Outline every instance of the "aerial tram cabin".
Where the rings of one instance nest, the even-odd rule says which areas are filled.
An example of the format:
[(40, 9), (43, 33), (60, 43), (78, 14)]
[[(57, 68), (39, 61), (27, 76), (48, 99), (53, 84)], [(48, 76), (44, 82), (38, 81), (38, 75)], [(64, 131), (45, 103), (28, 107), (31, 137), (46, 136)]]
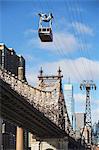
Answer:
[[(52, 14), (47, 15), (45, 14), (41, 14), (40, 12), (39, 16), (40, 16), (39, 26), (38, 33), (39, 37), (42, 42), (52, 42), (53, 40), (53, 36), (52, 29), (51, 25), (52, 27), (52, 18), (53, 18)], [(43, 27), (42, 23), (44, 22), (48, 23), (48, 26), (47, 27)]]
[(52, 42), (53, 41), (53, 37), (52, 30), (50, 27), (43, 27), (38, 29), (40, 30), (38, 31), (39, 35), (40, 38), (42, 42)]

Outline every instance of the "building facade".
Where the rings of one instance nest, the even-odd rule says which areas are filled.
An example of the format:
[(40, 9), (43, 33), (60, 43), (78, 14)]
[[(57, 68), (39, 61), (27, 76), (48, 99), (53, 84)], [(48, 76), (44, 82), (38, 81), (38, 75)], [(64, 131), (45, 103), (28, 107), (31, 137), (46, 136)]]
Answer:
[(76, 129), (76, 137), (78, 137), (79, 138), (83, 130), (85, 123), (85, 113), (75, 113), (75, 123), (76, 127), (75, 125)]
[(99, 121), (96, 123), (95, 124), (94, 122), (92, 135), (93, 139), (93, 144), (99, 147)]
[(9, 71), (17, 76), (18, 76), (18, 67), (23, 67), (23, 75), (25, 81), (25, 60), (22, 56), (18, 56), (14, 50), (13, 48), (7, 48), (7, 46), (5, 44), (1, 43), (0, 44), (0, 66), (5, 69)]
[[(5, 69), (13, 74), (15, 74), (15, 76), (18, 76), (19, 71), (19, 67), (23, 69), (23, 80), (25, 80), (26, 82), (25, 73), (25, 60), (22, 56), (18, 56), (14, 50), (13, 48), (7, 48), (6, 44), (0, 43), (0, 67), (3, 69)], [(16, 140), (16, 126), (12, 124), (6, 120), (0, 118), (0, 137), (2, 138), (2, 142), (0, 139), (1, 150), (15, 150)], [(24, 149), (27, 150), (27, 133), (28, 132), (24, 131), (24, 138), (25, 142)]]
[(2, 149), (5, 150), (14, 150), (15, 148), (16, 137), (15, 139), (16, 136), (16, 127), (12, 124), (9, 122), (5, 120), (2, 120)]
[(71, 84), (65, 84), (64, 87), (64, 93), (66, 105), (68, 113), (72, 127), (73, 127), (74, 130), (75, 128), (75, 124), (74, 111), (74, 103), (73, 90), (73, 85)]

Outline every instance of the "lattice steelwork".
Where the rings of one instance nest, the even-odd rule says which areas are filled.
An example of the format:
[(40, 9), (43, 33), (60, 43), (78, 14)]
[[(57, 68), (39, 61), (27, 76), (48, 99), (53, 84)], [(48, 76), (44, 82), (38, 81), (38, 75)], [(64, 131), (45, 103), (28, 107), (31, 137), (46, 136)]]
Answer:
[(84, 131), (86, 136), (85, 137), (85, 139), (87, 144), (90, 145), (91, 145), (92, 139), (92, 134), (91, 136), (92, 132), (92, 126), (91, 115), (91, 111), (90, 96), (90, 91), (91, 89), (95, 89), (96, 91), (96, 85), (92, 82), (94, 81), (85, 81), (84, 79), (83, 83), (80, 84), (80, 88), (81, 90), (84, 89), (86, 90), (86, 104), (85, 111), (85, 115), (86, 119), (85, 117), (85, 123), (83, 131), (82, 135), (83, 133), (84, 135)]
[(60, 68), (58, 71), (58, 75), (56, 76), (43, 76), (41, 71), (39, 78), (39, 84), (38, 88), (35, 88), (31, 86), (26, 82), (18, 79), (18, 77), (13, 74), (12, 74), (6, 70), (0, 68), (0, 79), (1, 79), (5, 82), (9, 84), (11, 88), (26, 99), (30, 104), (41, 112), (43, 112), (46, 117), (47, 117), (58, 126), (62, 129), (66, 131), (69, 135), (75, 138), (75, 134), (70, 123), (69, 117), (68, 116), (67, 109), (65, 103), (64, 97), (62, 89), (62, 77)]

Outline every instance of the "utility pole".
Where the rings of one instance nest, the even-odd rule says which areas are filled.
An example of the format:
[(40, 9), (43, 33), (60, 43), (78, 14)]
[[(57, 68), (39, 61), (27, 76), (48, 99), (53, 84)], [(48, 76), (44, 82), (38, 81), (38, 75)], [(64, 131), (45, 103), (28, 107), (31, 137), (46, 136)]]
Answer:
[(83, 89), (86, 90), (86, 99), (85, 114), (85, 120), (84, 127), (82, 132), (82, 136), (84, 136), (85, 140), (86, 143), (89, 149), (91, 149), (92, 139), (92, 124), (91, 115), (91, 111), (90, 96), (90, 90), (94, 90), (92, 89), (96, 90), (96, 86), (91, 79), (91, 81), (84, 80), (80, 85), (80, 89), (83, 90)]

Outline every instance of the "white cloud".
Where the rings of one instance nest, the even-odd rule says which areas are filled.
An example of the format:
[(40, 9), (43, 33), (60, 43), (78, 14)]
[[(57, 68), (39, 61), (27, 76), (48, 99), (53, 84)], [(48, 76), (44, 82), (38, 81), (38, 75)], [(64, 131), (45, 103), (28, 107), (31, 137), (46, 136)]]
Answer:
[(99, 119), (99, 108), (97, 109), (92, 110), (92, 121), (93, 123), (98, 121)]
[(76, 30), (78, 33), (82, 33), (87, 34), (93, 36), (94, 34), (93, 30), (92, 29), (92, 28), (87, 25), (84, 24), (80, 22), (73, 22), (73, 26)]
[(83, 103), (86, 99), (86, 95), (85, 94), (77, 93), (78, 94), (74, 94), (74, 98), (77, 103)]
[[(85, 102), (86, 100), (86, 95), (84, 91), (84, 94), (80, 93), (78, 93), (74, 94), (74, 96), (75, 102), (81, 104)], [(92, 106), (93, 104), (93, 108), (95, 106), (99, 106), (99, 100), (97, 99), (93, 99), (92, 97), (90, 98), (91, 104)]]
[(49, 68), (50, 73), (51, 72), (54, 73), (54, 69), (55, 70), (60, 66), (62, 70), (64, 77), (66, 78), (70, 77), (72, 81), (77, 81), (81, 80), (80, 81), (85, 79), (90, 80), (92, 79), (92, 75), (94, 75), (94, 79), (99, 79), (99, 62), (97, 61), (93, 61), (86, 58), (80, 57), (82, 58), (74, 59), (76, 60), (66, 59), (55, 62), (50, 63), (46, 63), (42, 65), (46, 71), (47, 70), (48, 70), (47, 68)]
[[(35, 85), (36, 85), (38, 80), (37, 77), (39, 73), (38, 72), (41, 66), (43, 67), (44, 73), (45, 74), (50, 75), (48, 74), (56, 75), (59, 66), (60, 66), (62, 70), (62, 74), (64, 75), (64, 79), (66, 83), (69, 76), (70, 77), (72, 82), (79, 82), (79, 84), (84, 79), (91, 79), (91, 77), (89, 73), (90, 71), (91, 70), (94, 76), (95, 81), (96, 80), (99, 80), (99, 61), (94, 61), (84, 58), (79, 58), (74, 60), (66, 59), (54, 62), (47, 62), (39, 65), (32, 68), (29, 68), (29, 71), (27, 73), (27, 78), (30, 84)], [(83, 95), (83, 92), (81, 93), (74, 94), (75, 102), (75, 108), (76, 112), (85, 112), (85, 101), (86, 103), (85, 90)], [(99, 119), (98, 117), (99, 115), (99, 111), (97, 110), (97, 106), (99, 106), (99, 104), (98, 100), (93, 100), (93, 98), (91, 99), (92, 111), (92, 117), (93, 123)], [(87, 68), (84, 71), (83, 67)], [(80, 76), (79, 74), (80, 72)], [(95, 107), (95, 111), (94, 109)], [(74, 67), (75, 66), (77, 67)], [(94, 98), (94, 95), (93, 96)]]
[(31, 68), (28, 72), (27, 70), (26, 76), (27, 80), (30, 85), (36, 86), (38, 81), (38, 77), (37, 79), (38, 73), (37, 72), (33, 72)]
[(65, 52), (69, 52), (77, 50), (79, 46), (77, 39), (75, 38), (73, 34), (67, 33), (54, 33), (53, 38), (53, 43), (44, 43), (40, 42), (40, 47), (44, 49), (49, 49), (49, 50), (57, 52), (58, 47), (61, 48), (61, 52), (62, 50), (65, 54)]
[[(82, 93), (78, 93), (74, 94), (75, 103), (82, 105), (83, 105), (84, 102), (84, 105), (86, 101), (86, 97), (85, 90), (83, 94)], [(90, 99), (92, 107), (95, 108), (93, 107), (99, 106), (99, 100), (95, 99), (94, 99), (91, 97)]]
[(54, 33), (53, 31), (53, 42), (41, 42), (38, 35), (38, 31), (33, 30), (29, 29), (31, 30), (27, 30), (25, 33), (26, 36), (28, 37), (32, 35), (34, 31), (34, 36), (31, 37), (33, 38), (27, 39), (28, 41), (28, 46), (32, 48), (36, 48), (37, 50), (37, 48), (48, 51), (55, 53), (61, 53), (63, 55), (65, 53), (67, 53), (78, 50), (80, 46), (80, 44), (79, 44), (77, 39), (76, 38), (73, 34), (67, 32), (63, 33), (64, 32), (60, 32)]
[(91, 99), (93, 105), (97, 105), (95, 106), (99, 107), (99, 100), (97, 99), (93, 99), (92, 97), (92, 101)]
[[(82, 58), (79, 58), (74, 60), (68, 59), (64, 59), (59, 61), (51, 62), (46, 62), (42, 64), (39, 64), (38, 67), (39, 68), (42, 66), (46, 73), (48, 74), (53, 73), (51, 74), (56, 74), (57, 69), (58, 71), (59, 66), (61, 67), (62, 73), (64, 77), (64, 80), (67, 80), (70, 76), (71, 81), (76, 82), (81, 82), (83, 80), (92, 80), (92, 78), (93, 77), (94, 77), (93, 79), (95, 80), (99, 80), (99, 61), (93, 61), (86, 58), (80, 57)], [(37, 70), (37, 65), (35, 69), (34, 67), (34, 70)]]
[[(74, 94), (75, 106), (75, 111), (78, 112), (85, 112), (85, 108), (86, 104), (85, 106), (86, 102), (86, 95), (81, 93), (76, 93), (78, 94)], [(99, 107), (99, 102), (96, 98), (95, 100), (91, 99), (90, 102), (91, 100), (91, 111), (92, 123), (97, 122), (95, 121), (99, 120), (99, 110), (98, 105)]]
[[(74, 36), (75, 35), (69, 32), (69, 31), (71, 27), (73, 26), (79, 34), (80, 33), (84, 33), (89, 35), (93, 35), (94, 34), (92, 29), (88, 26), (84, 24), (83, 24), (80, 22), (74, 22), (73, 21), (72, 26), (69, 23), (66, 22), (64, 18), (63, 17), (61, 22), (63, 23), (64, 28), (66, 28), (66, 30), (62, 29), (63, 30), (59, 30), (56, 32), (53, 31), (53, 42), (41, 42), (41, 41), (38, 35), (38, 31), (33, 29), (27, 29), (24, 33), (24, 35), (28, 37), (29, 38), (31, 39), (27, 39), (28, 43), (27, 41), (29, 47), (33, 48), (40, 49), (48, 51), (55, 53), (59, 53), (63, 55), (63, 53), (68, 53), (73, 52), (78, 50), (82, 47), (84, 48), (85, 43), (79, 42), (78, 38)], [(88, 47), (91, 45), (88, 43), (86, 43), (86, 46)], [(60, 21), (59, 24), (61, 25)]]

